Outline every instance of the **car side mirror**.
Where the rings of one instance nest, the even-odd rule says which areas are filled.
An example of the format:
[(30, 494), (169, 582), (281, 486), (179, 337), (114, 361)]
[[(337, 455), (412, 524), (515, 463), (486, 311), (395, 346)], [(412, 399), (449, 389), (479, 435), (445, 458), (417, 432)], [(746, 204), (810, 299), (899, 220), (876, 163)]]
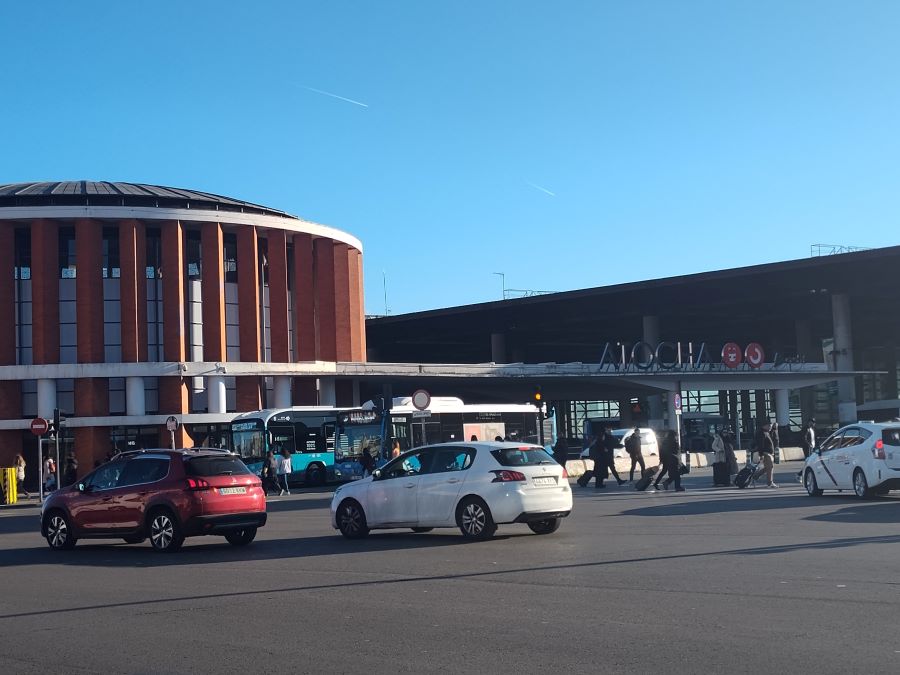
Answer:
[(83, 493), (85, 492), (89, 492), (90, 490), (89, 486), (88, 486), (84, 483), (78, 483), (77, 487), (78, 491)]
[(381, 479), (382, 475), (382, 473), (381, 469), (375, 469), (372, 473), (373, 480), (377, 480)]

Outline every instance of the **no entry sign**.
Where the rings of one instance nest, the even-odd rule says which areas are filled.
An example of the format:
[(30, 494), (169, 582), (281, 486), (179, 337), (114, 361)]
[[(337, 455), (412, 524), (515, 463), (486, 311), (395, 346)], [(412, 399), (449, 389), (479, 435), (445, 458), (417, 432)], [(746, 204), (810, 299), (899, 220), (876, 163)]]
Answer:
[(32, 433), (36, 436), (42, 436), (46, 434), (49, 429), (49, 424), (47, 420), (41, 417), (36, 417), (31, 421), (30, 425), (30, 429)]

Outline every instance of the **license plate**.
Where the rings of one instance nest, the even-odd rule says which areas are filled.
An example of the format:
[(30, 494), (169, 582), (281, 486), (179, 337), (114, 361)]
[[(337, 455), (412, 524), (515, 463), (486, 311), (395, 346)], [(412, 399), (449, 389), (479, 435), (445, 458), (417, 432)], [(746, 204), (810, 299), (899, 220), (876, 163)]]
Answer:
[(551, 475), (546, 477), (537, 477), (533, 478), (533, 484), (539, 486), (555, 486), (557, 483), (557, 479)]
[(219, 494), (246, 494), (246, 487), (231, 487), (219, 488)]

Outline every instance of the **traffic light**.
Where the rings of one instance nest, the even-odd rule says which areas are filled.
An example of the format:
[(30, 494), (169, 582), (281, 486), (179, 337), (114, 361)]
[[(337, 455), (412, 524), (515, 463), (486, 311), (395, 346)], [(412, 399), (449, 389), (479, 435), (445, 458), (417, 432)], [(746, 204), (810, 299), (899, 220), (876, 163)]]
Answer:
[(54, 429), (61, 430), (61, 425), (65, 424), (67, 418), (65, 413), (56, 408), (54, 409), (53, 422)]
[(542, 390), (540, 385), (536, 385), (534, 390), (533, 397), (533, 403), (539, 407), (543, 406), (543, 399)]

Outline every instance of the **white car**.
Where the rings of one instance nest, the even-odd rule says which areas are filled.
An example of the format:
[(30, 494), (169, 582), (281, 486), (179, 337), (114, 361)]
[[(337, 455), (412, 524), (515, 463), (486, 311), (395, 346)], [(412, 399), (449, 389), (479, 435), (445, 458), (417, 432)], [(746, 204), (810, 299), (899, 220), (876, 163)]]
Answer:
[(900, 423), (885, 423), (859, 422), (840, 429), (825, 440), (819, 448), (806, 459), (802, 472), (802, 482), (810, 496), (820, 496), (825, 489), (853, 490), (859, 498), (885, 494), (892, 489), (900, 489)]
[(416, 532), (425, 532), (437, 527), (459, 527), (464, 537), (474, 539), (487, 539), (493, 536), (499, 523), (526, 523), (536, 534), (550, 534), (558, 529), (561, 519), (569, 515), (573, 505), (572, 493), (565, 470), (540, 446), (499, 442), (472, 442), (468, 443), (448, 443), (417, 448), (403, 454), (373, 472), (372, 476), (339, 486), (336, 490), (331, 504), (332, 526), (349, 539), (363, 538), (373, 529), (410, 527)]
[[(652, 428), (639, 428), (639, 432), (641, 441), (641, 454), (645, 457), (654, 455), (659, 456), (658, 442), (656, 434)], [(623, 447), (614, 449), (614, 457), (627, 457), (627, 452), (624, 448), (624, 441), (634, 433), (634, 428), (617, 429), (611, 431), (612, 434)], [(589, 458), (589, 448), (582, 450), (580, 457), (583, 459)]]

